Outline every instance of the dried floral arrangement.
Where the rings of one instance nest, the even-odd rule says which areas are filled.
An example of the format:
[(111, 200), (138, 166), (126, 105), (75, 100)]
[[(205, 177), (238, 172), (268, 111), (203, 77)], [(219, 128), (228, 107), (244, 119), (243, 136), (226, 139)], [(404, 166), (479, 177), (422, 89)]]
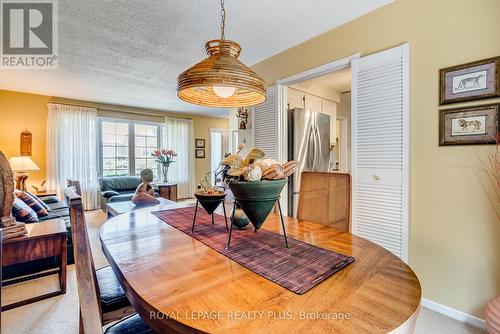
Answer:
[[(261, 150), (257, 148), (252, 148), (243, 159), (240, 154), (245, 145), (239, 144), (236, 152), (231, 154), (226, 154), (224, 160), (219, 165), (217, 169), (213, 172), (215, 176), (217, 182), (223, 181), (227, 184), (234, 181), (246, 181), (251, 182), (265, 180), (277, 180), (287, 178), (294, 173), (298, 166), (298, 162), (293, 160), (283, 163), (273, 159), (264, 159), (265, 153)], [(198, 193), (213, 195), (217, 195), (223, 193), (217, 186), (211, 184), (208, 177), (212, 172), (208, 172), (198, 185)]]
[(282, 163), (273, 159), (264, 159), (265, 153), (261, 150), (257, 148), (253, 148), (249, 151), (244, 159), (238, 154), (243, 150), (243, 145), (240, 145), (237, 152), (226, 157), (220, 164), (228, 168), (226, 177), (225, 178), (226, 183), (233, 181), (245, 181), (252, 182), (264, 180), (274, 180), (285, 179), (294, 173), (298, 165), (297, 161), (292, 160), (285, 163)]
[(487, 158), (482, 158), (476, 153), (480, 162), (482, 167), (476, 169), (483, 173), (483, 175), (477, 174), (480, 183), (490, 203), (496, 214), (498, 223), (500, 220), (500, 136), (498, 136), (495, 148), (489, 152)]

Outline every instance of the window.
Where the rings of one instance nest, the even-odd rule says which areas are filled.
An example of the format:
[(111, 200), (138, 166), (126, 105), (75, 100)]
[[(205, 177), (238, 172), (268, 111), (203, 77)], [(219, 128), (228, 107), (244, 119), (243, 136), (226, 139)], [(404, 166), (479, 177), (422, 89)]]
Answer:
[(112, 121), (102, 121), (101, 126), (102, 160), (102, 176), (120, 176), (129, 175), (129, 127), (128, 123)]
[(114, 119), (106, 119), (102, 118), (100, 121), (100, 138), (101, 176), (116, 176), (139, 175), (141, 170), (145, 168), (152, 168), (156, 179), (159, 169), (150, 154), (159, 147), (161, 135), (161, 124), (129, 121)]
[(135, 175), (139, 175), (141, 170), (145, 168), (149, 168), (156, 172), (157, 166), (150, 154), (154, 151), (158, 149), (158, 139), (159, 127), (156, 125), (134, 124), (135, 142)]

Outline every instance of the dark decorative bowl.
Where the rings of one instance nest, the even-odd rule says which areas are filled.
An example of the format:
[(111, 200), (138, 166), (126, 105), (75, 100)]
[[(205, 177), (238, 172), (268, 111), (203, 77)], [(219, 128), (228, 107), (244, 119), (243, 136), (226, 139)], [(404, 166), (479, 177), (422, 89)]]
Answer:
[(230, 182), (229, 187), (233, 194), (235, 199), (251, 222), (254, 226), (256, 231), (261, 227), (279, 197), (282, 190), (287, 183), (287, 179), (281, 179), (279, 180), (266, 180), (251, 182)]
[(211, 215), (224, 199), (226, 197), (226, 193), (224, 192), (220, 192), (217, 194), (208, 194), (199, 192), (195, 192), (195, 196), (207, 213)]

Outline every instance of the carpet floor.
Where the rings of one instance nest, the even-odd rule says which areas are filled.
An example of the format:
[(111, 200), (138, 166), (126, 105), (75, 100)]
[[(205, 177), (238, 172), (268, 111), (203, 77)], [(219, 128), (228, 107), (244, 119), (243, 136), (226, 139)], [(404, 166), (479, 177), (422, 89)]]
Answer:
[[(66, 294), (4, 312), (1, 315), (1, 334), (77, 334), (79, 329), (78, 314), (78, 296), (76, 284), (76, 277), (74, 265), (69, 265), (68, 270), (68, 281)], [(482, 334), (486, 332), (442, 315), (422, 307), (417, 323), (415, 334)], [(1, 299), (2, 305), (30, 297), (37, 294), (41, 294), (58, 288), (57, 275), (42, 278), (2, 288)], [(107, 265), (107, 261), (102, 252), (100, 247), (98, 234), (100, 226), (106, 221), (106, 215), (100, 210), (86, 212), (89, 235), (96, 269)]]

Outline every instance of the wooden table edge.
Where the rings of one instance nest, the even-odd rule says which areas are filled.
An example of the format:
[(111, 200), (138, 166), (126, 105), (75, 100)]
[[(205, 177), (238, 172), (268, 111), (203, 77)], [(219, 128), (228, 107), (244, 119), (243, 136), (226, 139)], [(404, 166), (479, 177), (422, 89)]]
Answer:
[[(143, 315), (141, 312), (159, 312), (164, 314), (170, 312), (164, 310), (160, 311), (148, 302), (127, 283), (120, 269), (107, 248), (103, 241), (101, 232), (105, 224), (119, 216), (114, 216), (104, 223), (99, 232), (99, 237), (104, 254), (117, 278), (120, 283), (133, 307), (136, 309), (137, 313)], [(411, 267), (402, 260), (398, 258), (411, 272), (417, 281), (420, 294), (418, 298), (418, 302), (415, 307), (411, 316), (397, 327), (387, 332), (389, 333), (399, 334), (406, 333), (413, 333), (419, 313), (421, 309), (422, 293), (422, 288), (417, 276)], [(170, 326), (169, 329), (179, 331), (178, 333), (209, 333), (192, 327), (182, 322), (183, 319), (163, 319), (163, 326), (167, 320)], [(156, 211), (170, 210), (188, 207), (194, 207), (194, 204), (174, 204), (167, 207), (158, 208), (158, 210), (151, 210), (155, 207), (150, 207), (134, 210), (135, 213), (142, 212), (149, 212), (149, 215)], [(378, 248), (386, 252), (395, 257), (391, 252), (371, 241), (348, 232), (337, 230), (340, 234), (350, 234), (357, 238), (369, 243), (374, 247)], [(159, 323), (154, 321), (148, 322), (146, 319), (148, 325), (160, 333), (165, 333), (165, 327), (155, 327)], [(285, 224), (288, 226), (290, 219), (295, 220), (298, 219), (287, 217), (283, 217), (286, 218)], [(206, 247), (211, 248), (195, 238), (194, 240), (200, 243)], [(148, 305), (150, 309), (146, 310), (143, 305)], [(270, 213), (269, 216), (274, 215), (278, 216), (280, 214)], [(307, 222), (311, 224), (322, 225), (318, 223)], [(156, 217), (159, 221), (163, 221), (160, 218)], [(184, 232), (177, 230), (181, 233), (185, 233)], [(290, 237), (295, 238), (292, 234)], [(296, 239), (304, 242), (304, 240)], [(137, 303), (138, 299), (141, 303)]]

